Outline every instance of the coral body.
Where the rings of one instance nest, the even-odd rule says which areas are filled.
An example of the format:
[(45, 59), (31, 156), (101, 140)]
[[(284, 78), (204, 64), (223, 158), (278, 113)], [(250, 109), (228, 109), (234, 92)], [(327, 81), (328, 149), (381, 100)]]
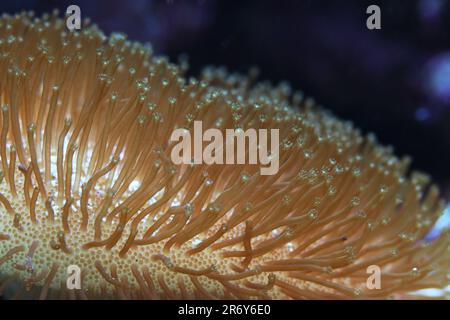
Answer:
[[(421, 288), (442, 288), (447, 285), (450, 260), (448, 232), (431, 241), (423, 240), (445, 207), (425, 174), (408, 172), (409, 159), (397, 159), (390, 148), (380, 146), (372, 136), (364, 137), (349, 123), (340, 120), (283, 84), (276, 87), (254, 81), (254, 76), (228, 75), (221, 69), (207, 68), (198, 80), (185, 78), (186, 64), (173, 65), (164, 57), (154, 56), (150, 47), (128, 41), (122, 33), (106, 37), (94, 26), (85, 25), (80, 32), (67, 32), (64, 21), (52, 15), (35, 18), (29, 12), (0, 18), (0, 156), (1, 162), (0, 205), (0, 292), (7, 298), (109, 298), (138, 299), (211, 298), (291, 299), (400, 298), (419, 297), (413, 293)], [(194, 120), (201, 120), (205, 128), (280, 129), (280, 171), (274, 176), (261, 176), (257, 165), (173, 165), (169, 155), (174, 145), (169, 139), (172, 131), (181, 127), (192, 130)], [(371, 290), (366, 286), (367, 266), (378, 265), (382, 272), (381, 289)], [(68, 290), (67, 285), (67, 268), (72, 265), (81, 268), (82, 290)]]

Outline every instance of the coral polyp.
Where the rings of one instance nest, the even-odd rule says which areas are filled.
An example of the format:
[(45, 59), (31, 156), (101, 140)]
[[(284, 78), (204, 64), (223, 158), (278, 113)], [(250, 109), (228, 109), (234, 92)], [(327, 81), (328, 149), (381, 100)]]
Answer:
[[(53, 14), (35, 18), (31, 13), (4, 15), (0, 20), (0, 157), (1, 161), (0, 208), (0, 292), (5, 298), (76, 299), (288, 299), (418, 298), (422, 288), (443, 288), (447, 285), (450, 260), (448, 231), (431, 240), (424, 239), (445, 208), (437, 189), (425, 174), (408, 171), (409, 159), (396, 158), (391, 149), (378, 144), (372, 136), (365, 137), (349, 123), (340, 120), (285, 84), (274, 87), (267, 83), (257, 83), (252, 75), (227, 74), (222, 68), (207, 68), (198, 79), (186, 77), (186, 64), (172, 64), (164, 56), (155, 56), (149, 46), (127, 40), (125, 35), (116, 33), (107, 37), (94, 25), (84, 25), (79, 33), (66, 31), (64, 21)], [(174, 144), (169, 137), (177, 127), (192, 131), (194, 121), (202, 121), (203, 128), (234, 129), (280, 129), (279, 171), (275, 175), (261, 176), (258, 166), (247, 164), (225, 165), (188, 164), (174, 165), (170, 157)], [(381, 271), (381, 289), (366, 287), (367, 267), (377, 265)], [(78, 266), (81, 271), (81, 290), (67, 288), (68, 266)]]

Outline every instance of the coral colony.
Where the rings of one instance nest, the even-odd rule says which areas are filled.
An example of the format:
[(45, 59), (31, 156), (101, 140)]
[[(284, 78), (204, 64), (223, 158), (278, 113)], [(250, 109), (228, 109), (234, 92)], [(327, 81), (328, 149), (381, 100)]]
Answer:
[[(95, 25), (83, 25), (80, 31), (68, 32), (63, 20), (49, 14), (38, 18), (28, 12), (0, 18), (0, 151), (1, 167), (0, 200), (0, 291), (4, 298), (77, 299), (111, 298), (116, 299), (290, 299), (421, 298), (419, 289), (441, 289), (449, 284), (450, 240), (447, 230), (428, 240), (424, 239), (446, 207), (425, 173), (408, 172), (409, 160), (395, 157), (391, 149), (379, 145), (372, 136), (365, 137), (349, 123), (340, 120), (285, 85), (274, 87), (266, 83), (257, 83), (252, 76), (228, 75), (220, 69), (208, 68), (198, 79), (185, 77), (186, 66), (171, 64), (166, 57), (153, 55), (151, 49), (116, 33), (107, 38)], [(201, 121), (204, 130), (215, 128), (225, 138), (227, 129), (279, 132), (279, 152), (261, 146), (265, 139), (254, 139), (266, 160), (273, 160), (274, 174), (261, 174), (262, 162), (250, 163), (247, 149), (245, 160), (231, 164), (172, 161), (171, 154), (178, 141), (170, 140), (174, 130), (182, 128), (193, 134), (195, 121)], [(375, 266), (381, 270), (381, 286), (367, 286), (368, 273)], [(68, 283), (68, 271), (81, 274), (79, 282)]]

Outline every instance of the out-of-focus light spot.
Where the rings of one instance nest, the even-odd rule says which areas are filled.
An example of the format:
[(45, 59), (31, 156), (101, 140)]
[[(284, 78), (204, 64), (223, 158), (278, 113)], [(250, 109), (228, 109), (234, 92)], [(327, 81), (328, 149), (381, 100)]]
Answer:
[(412, 295), (419, 295), (430, 297), (442, 297), (444, 294), (444, 290), (434, 288), (430, 288), (428, 289), (424, 289), (418, 290), (412, 293)]
[(427, 79), (428, 83), (426, 85), (429, 89), (434, 98), (436, 98), (446, 103), (450, 103), (450, 53), (445, 53), (432, 58), (428, 66), (428, 73), (429, 75)]
[(429, 110), (425, 107), (421, 107), (417, 109), (416, 109), (415, 113), (415, 117), (417, 121), (423, 122), (428, 120), (430, 116), (430, 114)]
[(418, 3), (418, 12), (421, 17), (425, 19), (431, 19), (438, 18), (440, 15), (444, 6), (444, 1), (442, 0), (420, 0)]
[(418, 296), (416, 295), (430, 297), (432, 298), (443, 297), (450, 292), (450, 285), (443, 289), (433, 288), (428, 288), (415, 291), (410, 294), (413, 296)]
[[(432, 229), (426, 237), (426, 240), (430, 240), (434, 239), (440, 235), (443, 230), (450, 228), (450, 202), (444, 211), (442, 215), (436, 222)], [(421, 295), (429, 297), (444, 297), (450, 293), (450, 285), (442, 289), (432, 288), (422, 289), (414, 292), (411, 294), (415, 296), (417, 295)], [(450, 273), (448, 273), (448, 277), (450, 280)]]
[(438, 219), (432, 229), (428, 234), (426, 237), (427, 241), (435, 238), (441, 234), (442, 230), (450, 228), (450, 202), (440, 218)]

